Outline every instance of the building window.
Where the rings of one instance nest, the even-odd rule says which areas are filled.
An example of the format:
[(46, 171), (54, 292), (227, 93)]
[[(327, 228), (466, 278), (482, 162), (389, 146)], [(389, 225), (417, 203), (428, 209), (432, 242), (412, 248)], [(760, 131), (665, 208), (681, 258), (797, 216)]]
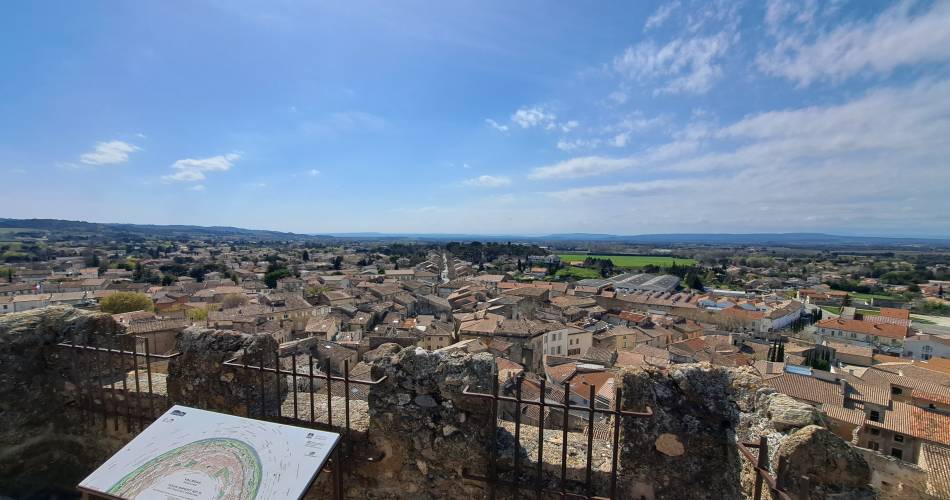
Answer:
[(892, 448), (891, 452), (891, 456), (896, 457), (894, 458), (902, 459), (902, 450), (897, 448)]
[(868, 418), (873, 421), (878, 422), (880, 421), (880, 415), (878, 411), (872, 410), (870, 413)]
[(900, 434), (896, 434), (893, 436), (893, 440), (896, 442), (904, 442), (904, 436)]
[(876, 436), (880, 434), (880, 430), (876, 428), (871, 428), (870, 430), (870, 434)]
[(880, 449), (879, 443), (878, 443), (874, 441), (868, 441), (867, 449), (868, 448), (872, 450), (877, 451)]
[(901, 395), (902, 393), (902, 388), (894, 386), (892, 386), (891, 389), (891, 394), (894, 395)]

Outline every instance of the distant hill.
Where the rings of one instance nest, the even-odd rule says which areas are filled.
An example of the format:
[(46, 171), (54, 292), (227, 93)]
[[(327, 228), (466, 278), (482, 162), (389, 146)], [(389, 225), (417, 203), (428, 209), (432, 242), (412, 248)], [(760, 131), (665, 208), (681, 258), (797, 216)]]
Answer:
[(0, 229), (16, 229), (56, 233), (60, 236), (124, 239), (132, 238), (199, 239), (270, 241), (373, 241), (377, 242), (406, 241), (444, 242), (453, 241), (504, 241), (560, 245), (576, 242), (595, 242), (652, 245), (698, 245), (731, 246), (741, 245), (807, 247), (879, 247), (892, 248), (911, 247), (950, 248), (950, 239), (865, 236), (846, 236), (821, 233), (750, 233), (746, 234), (710, 233), (618, 235), (597, 233), (564, 233), (541, 235), (447, 233), (398, 233), (364, 232), (318, 234), (305, 234), (224, 226), (164, 225), (111, 223), (98, 223), (52, 219), (20, 219), (0, 218)]
[(97, 223), (52, 219), (18, 219), (0, 218), (0, 228), (13, 228), (52, 233), (62, 236), (106, 238), (111, 239), (148, 238), (181, 239), (249, 240), (254, 241), (292, 241), (330, 239), (328, 237), (266, 230), (260, 230), (221, 226), (159, 225), (151, 225), (115, 223)]

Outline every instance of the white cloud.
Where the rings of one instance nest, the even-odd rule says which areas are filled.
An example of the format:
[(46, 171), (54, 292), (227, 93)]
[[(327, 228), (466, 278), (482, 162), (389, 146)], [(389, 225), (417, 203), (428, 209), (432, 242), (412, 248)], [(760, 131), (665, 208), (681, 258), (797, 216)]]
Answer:
[(111, 165), (124, 163), (129, 160), (129, 155), (134, 152), (141, 149), (133, 144), (122, 141), (114, 140), (112, 141), (96, 143), (93, 151), (80, 155), (80, 161), (85, 164), (90, 165)]
[(202, 192), (206, 190), (205, 186), (201, 184), (197, 184), (189, 187), (188, 190)]
[(547, 195), (563, 200), (571, 200), (579, 198), (612, 195), (629, 195), (633, 194), (644, 195), (656, 194), (695, 184), (696, 180), (665, 179), (641, 182), (631, 182), (589, 187), (573, 188), (565, 190), (548, 192)]
[(578, 122), (574, 120), (571, 120), (566, 122), (559, 125), (560, 129), (564, 132), (569, 132), (579, 126)]
[(724, 31), (715, 35), (699, 37), (675, 39), (660, 47), (652, 41), (645, 41), (626, 49), (622, 55), (613, 60), (613, 69), (624, 77), (644, 83), (658, 81), (661, 85), (654, 90), (655, 94), (670, 93), (701, 94), (707, 92), (722, 74), (721, 60), (732, 43), (734, 36)]
[(494, 120), (486, 117), (485, 121), (488, 125), (495, 129), (499, 131), (504, 132), (508, 131), (509, 127), (506, 125), (500, 124)]
[(621, 158), (612, 158), (601, 156), (593, 156), (577, 157), (546, 166), (538, 167), (532, 170), (528, 177), (535, 180), (550, 179), (565, 179), (578, 178), (605, 174), (630, 169), (636, 167), (647, 167), (685, 155), (695, 150), (697, 146), (693, 141), (677, 141), (648, 149), (640, 154)]
[(519, 108), (511, 117), (511, 121), (523, 128), (541, 127), (547, 129), (552, 129), (556, 127), (556, 115), (547, 111), (543, 107)]
[(595, 138), (590, 139), (573, 139), (575, 140), (560, 139), (556, 144), (557, 148), (564, 151), (570, 151), (578, 149), (596, 148), (602, 144), (602, 140)]
[(839, 82), (859, 74), (888, 74), (900, 67), (923, 63), (945, 62), (950, 60), (950, 2), (936, 0), (931, 7), (916, 15), (912, 15), (913, 2), (903, 2), (881, 13), (873, 20), (845, 24), (830, 31), (820, 33), (808, 40), (807, 33), (780, 30), (777, 23), (787, 14), (781, 6), (768, 10), (766, 20), (778, 32), (776, 45), (771, 51), (759, 53), (756, 60), (759, 67), (767, 74), (786, 78), (803, 87), (819, 81)]
[(236, 161), (242, 156), (238, 153), (229, 153), (229, 154), (197, 159), (185, 159), (177, 160), (170, 167), (176, 171), (172, 174), (163, 176), (162, 179), (166, 181), (177, 182), (194, 182), (203, 180), (207, 177), (206, 173), (216, 171), (226, 171), (231, 169)]
[[(546, 192), (548, 197), (559, 201), (583, 199), (585, 203), (561, 210), (553, 203), (546, 208), (562, 223), (569, 221), (592, 230), (616, 231), (633, 223), (642, 231), (737, 231), (814, 230), (864, 232), (876, 234), (945, 234), (950, 224), (946, 186), (950, 185), (950, 142), (945, 139), (950, 126), (950, 81), (923, 81), (914, 85), (878, 89), (836, 104), (769, 111), (754, 114), (722, 126), (707, 124), (701, 142), (682, 140), (626, 157), (586, 156), (535, 169), (529, 177), (540, 179), (565, 179), (613, 173), (607, 182)], [(708, 120), (706, 113), (697, 113), (695, 119)]]
[(310, 169), (305, 173), (311, 177), (315, 177), (321, 174), (320, 170), (316, 169)]
[(662, 5), (649, 17), (645, 23), (644, 28), (645, 31), (653, 29), (662, 26), (672, 13), (680, 7), (680, 1), (671, 1)]
[(501, 176), (483, 175), (478, 177), (467, 179), (462, 182), (463, 185), (471, 187), (486, 188), (496, 188), (510, 185), (512, 181), (509, 177)]

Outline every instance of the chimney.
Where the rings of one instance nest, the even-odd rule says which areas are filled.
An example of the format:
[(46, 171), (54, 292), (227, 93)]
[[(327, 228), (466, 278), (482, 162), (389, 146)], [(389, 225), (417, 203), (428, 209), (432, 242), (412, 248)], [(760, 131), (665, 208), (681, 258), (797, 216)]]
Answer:
[(849, 386), (847, 380), (843, 379), (839, 379), (839, 383), (841, 387), (841, 393), (845, 400), (849, 399), (848, 398), (849, 390), (848, 391)]

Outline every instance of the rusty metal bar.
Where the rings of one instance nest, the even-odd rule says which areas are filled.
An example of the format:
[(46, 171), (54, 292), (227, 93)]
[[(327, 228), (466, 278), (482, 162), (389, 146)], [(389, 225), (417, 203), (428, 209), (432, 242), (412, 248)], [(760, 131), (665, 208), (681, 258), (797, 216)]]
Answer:
[(514, 478), (516, 481), (520, 480), (521, 459), (520, 454), (521, 445), (520, 438), (521, 416), (522, 381), (522, 379), (519, 375), (516, 379), (516, 386), (515, 390), (516, 396), (516, 409), (514, 417), (515, 419), (515, 435), (514, 458)]
[(308, 353), (309, 384), (309, 388), (310, 418), (311, 423), (315, 422), (315, 415), (314, 392), (314, 386), (313, 359), (312, 354)]
[[(83, 371), (83, 359), (82, 352), (80, 351), (77, 362), (71, 365), (72, 373), (76, 380), (77, 400), (81, 421), (85, 425), (86, 421), (85, 396), (85, 391), (86, 385), (84, 376), (80, 375)], [(76, 334), (74, 331), (71, 335), (71, 347), (75, 348), (77, 343), (76, 338)]]
[(108, 346), (111, 341), (114, 346), (116, 341), (115, 337), (104, 337), (109, 340), (105, 340), (106, 348), (106, 369), (109, 370), (109, 400), (112, 404), (112, 430), (119, 433), (119, 416), (123, 412), (119, 407), (119, 398), (116, 397), (115, 388), (115, 356), (112, 352), (112, 348)]
[[(748, 443), (738, 442), (737, 446), (742, 456), (752, 464), (756, 474), (756, 480), (753, 497), (761, 499), (761, 492), (762, 480), (766, 483), (775, 496), (782, 500), (792, 500), (788, 494), (779, 488), (777, 482), (771, 475), (768, 469), (768, 447), (766, 438), (763, 435), (758, 443)], [(758, 449), (758, 456), (753, 455), (749, 448)]]
[(298, 419), (298, 407), (297, 384), (297, 372), (296, 351), (292, 355), (292, 389), (293, 399), (294, 419)]
[(275, 367), (276, 373), (275, 377), (276, 391), (276, 400), (277, 416), (280, 417), (282, 416), (282, 405), (283, 401), (281, 395), (281, 382), (280, 357), (279, 346), (275, 348)]
[(146, 379), (149, 396), (150, 419), (156, 419), (156, 414), (154, 404), (154, 397), (152, 376), (151, 367), (151, 356), (149, 344), (146, 340), (144, 347), (145, 353), (146, 370), (147, 380)]
[[(764, 436), (760, 436), (759, 446), (756, 467), (758, 469), (766, 469), (768, 466), (768, 457), (767, 440)], [(761, 499), (762, 487), (763, 479), (762, 474), (756, 474), (754, 489), (754, 495), (755, 500)]]
[(564, 497), (566, 493), (567, 455), (568, 428), (569, 422), (569, 405), (570, 384), (568, 380), (563, 383), (564, 389), (564, 393), (563, 397), (564, 409), (562, 415), (562, 434), (561, 457), (561, 473), (560, 482), (561, 496)]
[(587, 451), (586, 474), (585, 482), (586, 484), (586, 491), (588, 496), (592, 495), (592, 458), (593, 444), (594, 424), (595, 386), (592, 384), (589, 391), (589, 402), (590, 410), (588, 416), (588, 430)]
[(264, 382), (265, 384), (264, 373), (264, 358), (265, 350), (261, 347), (260, 352), (259, 378), (260, 394), (260, 409), (262, 418), (267, 416), (266, 408), (265, 403), (265, 389)]
[(333, 426), (332, 405), (332, 383), (330, 371), (331, 367), (330, 359), (328, 358), (326, 362), (324, 372), (326, 377), (327, 401), (327, 405), (328, 425)]
[[(138, 348), (138, 337), (133, 337), (132, 342), (133, 358), (132, 356), (133, 370), (133, 374), (135, 382), (136, 406), (136, 413), (138, 417), (139, 428), (144, 430), (145, 424), (142, 414), (143, 407), (142, 402), (142, 396), (139, 378), (139, 371)], [(144, 337), (144, 342), (148, 344), (148, 339)]]
[[(126, 370), (124, 363), (125, 359), (119, 354), (119, 360), (120, 374), (122, 378), (121, 383), (126, 410), (126, 416), (127, 432), (131, 432), (132, 428), (132, 423), (131, 400), (128, 390), (127, 376), (128, 372)], [(115, 337), (117, 347), (121, 348), (122, 337)]]
[(97, 349), (93, 352), (95, 356), (96, 366), (96, 381), (97, 391), (102, 402), (102, 429), (108, 429), (109, 427), (108, 407), (106, 405), (105, 389), (102, 388), (103, 385), (102, 380), (102, 371), (99, 362), (99, 350)]
[[(351, 379), (349, 382), (363, 385), (374, 386), (379, 384), (386, 380), (387, 376), (383, 376), (376, 380), (367, 380)], [(236, 362), (237, 358), (222, 363), (226, 366), (235, 366), (240, 367), (241, 365)], [(343, 377), (339, 376), (331, 376), (331, 379), (335, 381), (343, 381)], [(265, 367), (262, 371), (269, 372), (275, 372), (275, 368)], [(484, 397), (492, 397), (485, 393)], [(504, 397), (500, 397), (500, 399), (505, 399)], [(476, 394), (468, 394), (472, 396)]]
[[(555, 409), (563, 409), (583, 411), (588, 411), (588, 406), (566, 405), (564, 403), (550, 402), (546, 402), (545, 406)], [(620, 415), (624, 417), (646, 417), (653, 416), (653, 409), (647, 406), (643, 412), (629, 411), (620, 411)], [(471, 391), (468, 385), (463, 390), (463, 394), (465, 395), (490, 399), (494, 397), (490, 394), (480, 393)], [(515, 402), (515, 398), (509, 396), (499, 395), (496, 400), (500, 401)], [(599, 414), (611, 415), (615, 413), (610, 410), (598, 408), (595, 407), (595, 412)], [(522, 404), (537, 406), (541, 405), (539, 401), (522, 400)]]
[(343, 377), (344, 381), (344, 391), (345, 395), (344, 399), (345, 421), (345, 429), (347, 433), (350, 431), (350, 407), (349, 372), (349, 359), (344, 359), (344, 373)]
[[(77, 348), (75, 349), (105, 352), (113, 351), (112, 349), (88, 345), (80, 345), (74, 346), (67, 342), (57, 343), (57, 347), (70, 348)], [(151, 357), (158, 359), (171, 359), (180, 356), (180, 351), (175, 353), (167, 354), (151, 354)], [(132, 354), (132, 351), (118, 351), (122, 354)]]
[(617, 498), (617, 475), (619, 448), (620, 423), (622, 396), (622, 389), (618, 386), (615, 391), (614, 409), (612, 417), (613, 423), (612, 448), (611, 467), (610, 492), (610, 498)]
[(540, 381), (539, 410), (538, 435), (538, 457), (536, 466), (537, 470), (536, 486), (537, 498), (540, 500), (543, 488), (543, 454), (545, 414), (546, 384), (546, 380), (542, 377)]
[(490, 441), (490, 471), (489, 498), (494, 499), (496, 494), (497, 470), (496, 458), (497, 450), (497, 408), (498, 386), (497, 374), (493, 366), (492, 373), (492, 385), (491, 389), (493, 398), (491, 403), (490, 412), (490, 430), (491, 434)]

